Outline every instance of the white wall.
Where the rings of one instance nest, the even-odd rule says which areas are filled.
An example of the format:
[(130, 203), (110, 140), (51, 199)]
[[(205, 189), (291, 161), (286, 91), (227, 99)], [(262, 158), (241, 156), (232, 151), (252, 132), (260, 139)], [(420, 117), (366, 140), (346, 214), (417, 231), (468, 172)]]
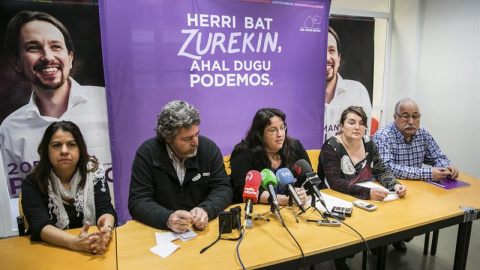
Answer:
[(387, 123), (393, 121), (394, 106), (397, 101), (404, 97), (412, 97), (418, 101), (422, 114), (421, 125), (432, 134), (443, 151), (460, 170), (480, 178), (479, 154), (480, 146), (480, 0), (398, 0), (393, 2), (393, 23), (390, 77), (386, 110), (387, 118)]

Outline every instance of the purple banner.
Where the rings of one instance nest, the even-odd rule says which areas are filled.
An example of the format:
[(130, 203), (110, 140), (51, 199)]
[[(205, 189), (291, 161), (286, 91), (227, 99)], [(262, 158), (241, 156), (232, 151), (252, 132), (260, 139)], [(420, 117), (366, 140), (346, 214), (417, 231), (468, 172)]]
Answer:
[(131, 164), (137, 149), (143, 141), (155, 135), (156, 118), (165, 104), (172, 100), (185, 100), (199, 109), (201, 116), (201, 134), (210, 138), (218, 144), (224, 155), (228, 155), (245, 134), (257, 110), (263, 107), (276, 107), (286, 112), (290, 136), (298, 138), (307, 149), (319, 149), (322, 143), (325, 78), (326, 41), (330, 0), (304, 1), (256, 1), (200, 0), (122, 1), (107, 0), (100, 3), (105, 71), (115, 186), (116, 207), (120, 223), (130, 219), (127, 206)]

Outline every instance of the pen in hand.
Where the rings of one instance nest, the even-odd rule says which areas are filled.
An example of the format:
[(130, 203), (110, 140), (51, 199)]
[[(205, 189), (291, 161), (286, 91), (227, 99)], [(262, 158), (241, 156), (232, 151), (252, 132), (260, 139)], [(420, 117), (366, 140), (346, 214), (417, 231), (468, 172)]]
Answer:
[(438, 168), (439, 171), (443, 173), (445, 172), (450, 173), (445, 177), (450, 178), (452, 177), (452, 175), (449, 169), (447, 168)]

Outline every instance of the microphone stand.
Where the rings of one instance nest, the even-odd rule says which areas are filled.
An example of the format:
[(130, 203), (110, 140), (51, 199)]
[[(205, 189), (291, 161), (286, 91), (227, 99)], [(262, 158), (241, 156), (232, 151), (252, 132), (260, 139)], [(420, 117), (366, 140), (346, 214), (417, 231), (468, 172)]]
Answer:
[(245, 228), (248, 229), (254, 228), (253, 227), (253, 223), (252, 218), (249, 214), (248, 216), (246, 216), (245, 224)]
[(281, 222), (282, 226), (285, 227), (285, 224), (283, 218), (282, 218), (279, 210), (278, 208), (278, 212), (273, 202), (273, 200), (270, 195), (270, 198), (269, 196), (268, 200), (270, 203), (270, 207), (271, 205), (270, 210), (271, 212), (276, 215)]
[(292, 212), (294, 217), (295, 217), (296, 223), (299, 223), (298, 218), (294, 210), (293, 201), (293, 200), (292, 196), (289, 196), (288, 205), (290, 208)]
[(246, 229), (250, 229), (253, 228), (253, 223), (252, 219), (251, 214), (253, 211), (253, 203), (251, 200), (247, 200), (247, 203), (245, 207), (245, 227)]
[(245, 212), (245, 222), (246, 220), (245, 227), (246, 229), (250, 229), (253, 228), (253, 224), (252, 215), (254, 215), (256, 216), (255, 220), (262, 219), (267, 221), (271, 221), (269, 219), (264, 216), (257, 213), (253, 211), (253, 203), (250, 208), (250, 209), (249, 213)]
[[(313, 189), (309, 189), (308, 191), (307, 189), (307, 194), (311, 196), (311, 205), (306, 208), (306, 211), (308, 211), (308, 209), (312, 208), (318, 212), (322, 217), (324, 219), (328, 220), (328, 219), (316, 206), (316, 197), (313, 191)], [(300, 215), (302, 214), (301, 212)]]
[(265, 220), (269, 222), (270, 220), (270, 219), (262, 215), (255, 212), (252, 212), (252, 214), (256, 215), (255, 219), (253, 220), (257, 220), (260, 219)]
[(274, 213), (278, 218), (280, 220), (283, 227), (286, 227), (283, 219), (281, 216), (280, 212), (278, 211), (274, 211)]

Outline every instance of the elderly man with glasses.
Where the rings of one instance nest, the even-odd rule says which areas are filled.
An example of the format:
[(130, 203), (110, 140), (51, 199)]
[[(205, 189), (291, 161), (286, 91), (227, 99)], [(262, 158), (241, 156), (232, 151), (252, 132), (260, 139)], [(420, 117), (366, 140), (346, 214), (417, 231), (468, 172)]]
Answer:
[[(444, 177), (456, 178), (459, 173), (458, 169), (452, 165), (446, 155), (442, 153), (439, 147), (429, 132), (420, 127), (420, 119), (421, 115), (417, 103), (411, 99), (407, 98), (399, 101), (395, 107), (394, 122), (382, 128), (375, 133), (373, 139), (377, 146), (383, 161), (390, 169), (396, 178), (405, 179), (431, 181), (439, 181)], [(400, 251), (404, 252), (408, 249), (402, 241), (393, 244), (395, 248)], [(429, 165), (431, 166), (423, 166), (423, 164)]]
[[(421, 115), (418, 106), (414, 100), (410, 99), (402, 99), (395, 106), (394, 122), (382, 128), (375, 133), (373, 140), (377, 145), (383, 160), (397, 178), (406, 179), (430, 181), (435, 181), (447, 177), (454, 178), (458, 176), (458, 170), (442, 152), (430, 133), (420, 127), (420, 119)], [(423, 163), (432, 167), (422, 167)]]

